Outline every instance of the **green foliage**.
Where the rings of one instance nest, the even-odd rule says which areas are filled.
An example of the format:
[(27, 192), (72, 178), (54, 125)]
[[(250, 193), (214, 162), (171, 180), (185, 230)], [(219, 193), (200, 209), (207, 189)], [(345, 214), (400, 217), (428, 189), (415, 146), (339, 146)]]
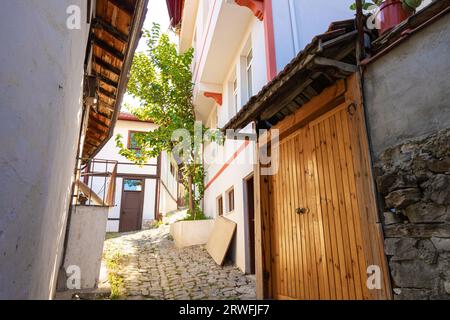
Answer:
[[(380, 6), (383, 1), (384, 0), (373, 0), (373, 2), (366, 2), (366, 0), (362, 0), (363, 11), (364, 10), (368, 10), (370, 6), (376, 5)], [(356, 10), (356, 3), (353, 3), (350, 7), (351, 10)]]
[(154, 222), (152, 226), (152, 228), (159, 228), (164, 225), (164, 222), (161, 220), (158, 220), (154, 221)]
[(105, 254), (104, 259), (106, 263), (106, 267), (108, 271), (108, 280), (111, 288), (111, 292), (110, 299), (114, 300), (119, 299), (122, 297), (124, 290), (124, 279), (120, 272), (120, 265), (124, 263), (126, 256), (122, 255), (118, 252), (109, 252)]
[(180, 221), (186, 221), (203, 220), (208, 220), (212, 218), (208, 217), (207, 217), (199, 207), (196, 207), (194, 211), (188, 210), (188, 215), (183, 219)]
[[(175, 44), (171, 42), (167, 34), (161, 34), (159, 24), (154, 24), (151, 30), (144, 30), (144, 37), (147, 42), (147, 51), (136, 54), (132, 65), (128, 87), (128, 93), (134, 97), (139, 102), (139, 106), (131, 107), (131, 112), (141, 120), (152, 120), (159, 128), (149, 132), (135, 134), (135, 141), (140, 150), (127, 149), (122, 141), (124, 137), (116, 135), (116, 144), (120, 149), (120, 154), (137, 164), (144, 164), (151, 158), (157, 157), (163, 151), (171, 152), (178, 143), (184, 142), (182, 138), (172, 141), (173, 134), (176, 130), (183, 129), (187, 130), (190, 136), (194, 138), (195, 119), (191, 65), (193, 58), (193, 49), (188, 50), (184, 53), (179, 53)], [(192, 189), (196, 206), (203, 197), (204, 191), (204, 174), (201, 162), (201, 147), (191, 138), (191, 153), (183, 156), (182, 180), (187, 192)], [(207, 128), (202, 127), (202, 134)]]
[[(402, 0), (402, 2), (405, 8), (409, 10), (414, 10), (420, 6), (422, 4), (423, 0)], [(373, 2), (366, 2), (366, 0), (362, 0), (363, 8), (363, 10), (368, 10), (370, 6), (371, 6), (375, 5), (380, 6), (384, 0), (373, 0)], [(355, 3), (350, 6), (351, 11), (352, 10), (356, 10), (356, 3)]]
[(403, 3), (407, 8), (408, 9), (412, 11), (416, 9), (422, 4), (423, 0), (402, 0)]

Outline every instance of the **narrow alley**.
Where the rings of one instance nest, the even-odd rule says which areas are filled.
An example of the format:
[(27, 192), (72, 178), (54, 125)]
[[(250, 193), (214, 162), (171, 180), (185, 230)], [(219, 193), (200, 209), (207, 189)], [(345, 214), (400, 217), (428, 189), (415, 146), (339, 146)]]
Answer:
[[(236, 267), (229, 264), (221, 267), (214, 262), (202, 245), (180, 249), (175, 246), (169, 234), (169, 227), (164, 225), (158, 228), (133, 233), (115, 234), (119, 236), (105, 240), (103, 264), (109, 267), (114, 266), (114, 271), (119, 281), (112, 281), (113, 284), (119, 282), (120, 294), (114, 298), (123, 299), (133, 299), (138, 300), (142, 299), (197, 300), (201, 299), (216, 300), (234, 300), (255, 299), (255, 281), (254, 276), (244, 274)], [(111, 274), (109, 279), (111, 283)]]

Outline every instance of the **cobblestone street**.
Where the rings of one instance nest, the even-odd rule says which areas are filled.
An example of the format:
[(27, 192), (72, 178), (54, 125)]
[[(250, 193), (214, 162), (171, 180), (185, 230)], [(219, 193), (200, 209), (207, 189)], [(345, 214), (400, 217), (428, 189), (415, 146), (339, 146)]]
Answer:
[(255, 283), (254, 276), (244, 275), (238, 268), (231, 265), (219, 266), (213, 261), (203, 246), (199, 246), (180, 249), (176, 248), (168, 232), (168, 225), (160, 228), (119, 235), (105, 241), (104, 250), (104, 256), (120, 253), (121, 257), (117, 272), (123, 279), (121, 298), (130, 299), (206, 299), (213, 300), (230, 299), (255, 299)]

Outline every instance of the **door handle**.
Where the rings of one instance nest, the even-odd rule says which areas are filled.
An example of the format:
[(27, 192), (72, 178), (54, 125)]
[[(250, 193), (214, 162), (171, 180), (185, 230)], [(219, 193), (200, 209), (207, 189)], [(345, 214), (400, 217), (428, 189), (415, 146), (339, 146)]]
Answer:
[(305, 207), (300, 207), (296, 209), (296, 213), (299, 214), (305, 214), (309, 212), (309, 209)]

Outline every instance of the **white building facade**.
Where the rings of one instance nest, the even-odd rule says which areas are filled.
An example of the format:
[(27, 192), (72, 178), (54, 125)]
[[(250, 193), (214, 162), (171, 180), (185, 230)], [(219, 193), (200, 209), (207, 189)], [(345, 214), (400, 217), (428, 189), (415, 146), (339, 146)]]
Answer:
[[(139, 230), (147, 226), (157, 218), (158, 206), (157, 195), (158, 197), (158, 158), (152, 158), (145, 164), (141, 166), (133, 163), (123, 156), (119, 154), (120, 149), (116, 146), (115, 137), (120, 134), (123, 139), (123, 143), (130, 149), (135, 149), (134, 136), (137, 133), (144, 133), (157, 128), (157, 126), (151, 122), (142, 121), (131, 115), (126, 113), (120, 113), (115, 127), (113, 136), (97, 154), (88, 171), (93, 174), (96, 172), (110, 172), (111, 174), (117, 164), (115, 199), (115, 205), (109, 212), (107, 226), (107, 232), (125, 232)], [(100, 197), (103, 198), (105, 191), (105, 177), (101, 176), (94, 176), (84, 180), (87, 185)]]
[[(185, 0), (181, 19), (180, 40), (180, 48), (182, 52), (191, 47), (195, 50), (193, 63), (194, 99), (198, 119), (203, 121), (210, 128), (221, 128), (238, 113), (240, 109), (272, 79), (308, 44), (315, 35), (325, 32), (331, 22), (354, 18), (354, 13), (349, 8), (353, 1), (315, 0)], [(236, 139), (227, 139), (223, 147), (215, 143), (206, 145), (204, 150), (205, 184), (206, 189), (203, 204), (204, 211), (207, 216), (214, 217), (221, 215), (237, 223), (237, 231), (232, 246), (232, 260), (245, 273), (254, 273), (253, 171), (254, 167), (254, 142)], [(250, 133), (255, 129), (251, 123), (243, 132)]]

